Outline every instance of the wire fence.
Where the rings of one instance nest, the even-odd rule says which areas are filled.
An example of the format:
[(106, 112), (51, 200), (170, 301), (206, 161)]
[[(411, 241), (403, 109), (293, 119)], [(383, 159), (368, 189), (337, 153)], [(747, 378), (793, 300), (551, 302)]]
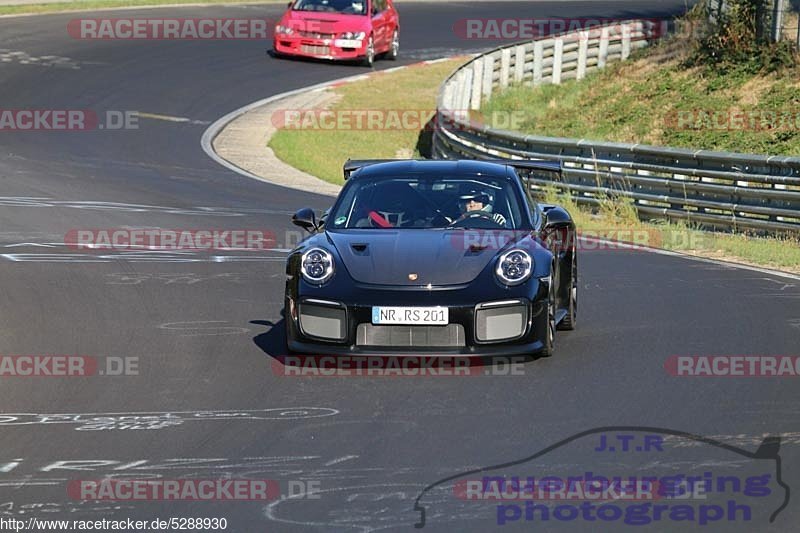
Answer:
[[(757, 36), (767, 38), (772, 42), (787, 39), (794, 41), (800, 48), (800, 24), (798, 24), (798, 13), (800, 13), (800, 0), (768, 0), (762, 3), (756, 14), (757, 24)], [(706, 0), (706, 7), (709, 19), (713, 23), (719, 23), (724, 20), (732, 5), (731, 0)]]

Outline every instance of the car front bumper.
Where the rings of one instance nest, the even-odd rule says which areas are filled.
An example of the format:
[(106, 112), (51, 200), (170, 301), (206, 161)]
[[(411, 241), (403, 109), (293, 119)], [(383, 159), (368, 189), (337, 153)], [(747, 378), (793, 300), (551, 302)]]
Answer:
[(366, 40), (352, 41), (348, 42), (338, 39), (318, 39), (295, 36), (279, 35), (274, 38), (273, 49), (279, 54), (331, 60), (355, 60), (367, 56), (367, 45)]
[[(547, 324), (546, 302), (547, 288), (541, 284), (534, 298), (514, 298), (502, 300), (489, 300), (470, 305), (447, 305), (449, 317), (447, 326), (376, 325), (372, 323), (372, 305), (304, 297), (296, 298), (286, 297), (287, 345), (291, 352), (312, 355), (438, 355), (487, 356), (530, 355), (540, 352), (544, 346)], [(389, 305), (428, 306), (423, 303), (393, 302)], [(374, 305), (388, 305), (383, 302)]]

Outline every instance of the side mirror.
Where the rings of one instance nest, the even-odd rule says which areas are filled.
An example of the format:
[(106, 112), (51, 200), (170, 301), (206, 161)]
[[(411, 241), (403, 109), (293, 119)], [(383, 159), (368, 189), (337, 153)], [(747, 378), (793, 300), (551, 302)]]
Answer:
[(315, 212), (310, 208), (302, 208), (293, 215), (292, 220), (293, 224), (303, 228), (312, 233), (317, 230), (318, 226), (316, 220)]
[(319, 229), (323, 228), (326, 223), (328, 217), (330, 213), (330, 208), (329, 208), (324, 211), (324, 212), (320, 217), (318, 221), (318, 225), (317, 228)]
[(291, 8), (293, 3), (293, 0), (290, 0), (287, 5), (287, 8)]
[(572, 219), (566, 210), (558, 206), (547, 205), (543, 207), (544, 220), (543, 229), (547, 232), (551, 231), (560, 227), (568, 226), (572, 224)]
[(543, 239), (548, 243), (548, 247), (555, 253), (560, 254), (568, 251), (574, 248), (575, 245), (576, 233), (570, 229), (574, 229), (574, 224), (568, 212), (559, 206), (547, 205), (543, 206), (544, 218), (542, 232)]

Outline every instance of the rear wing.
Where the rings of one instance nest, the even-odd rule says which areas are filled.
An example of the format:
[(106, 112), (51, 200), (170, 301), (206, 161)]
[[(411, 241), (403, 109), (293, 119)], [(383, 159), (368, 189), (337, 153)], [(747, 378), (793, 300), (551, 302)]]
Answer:
[[(560, 161), (540, 160), (491, 159), (481, 160), (464, 160), (467, 161), (477, 161), (496, 164), (513, 167), (517, 170), (529, 171), (546, 171), (562, 173), (562, 165)], [(375, 164), (392, 162), (409, 161), (402, 159), (380, 159), (354, 160), (348, 159), (343, 166), (343, 176), (346, 181), (352, 173), (363, 167)]]
[(357, 160), (348, 159), (344, 164), (343, 169), (343, 176), (346, 181), (353, 172), (363, 167), (375, 164), (403, 161), (399, 159), (379, 159)]

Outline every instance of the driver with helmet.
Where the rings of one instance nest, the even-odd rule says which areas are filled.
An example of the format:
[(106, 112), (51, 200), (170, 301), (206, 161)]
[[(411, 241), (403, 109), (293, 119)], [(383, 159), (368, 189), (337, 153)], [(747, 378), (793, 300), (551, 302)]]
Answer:
[(462, 214), (457, 221), (463, 220), (471, 216), (479, 215), (483, 215), (501, 226), (506, 226), (506, 219), (501, 213), (492, 213), (491, 195), (487, 192), (476, 189), (470, 189), (459, 197), (459, 204)]

